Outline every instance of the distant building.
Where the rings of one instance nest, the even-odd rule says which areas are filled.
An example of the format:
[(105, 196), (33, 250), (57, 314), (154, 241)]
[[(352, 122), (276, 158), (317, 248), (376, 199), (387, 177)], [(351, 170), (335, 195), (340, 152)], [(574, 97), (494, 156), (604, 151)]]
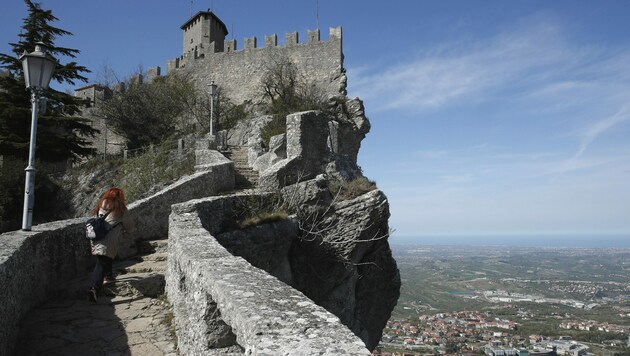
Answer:
[(94, 84), (75, 89), (74, 96), (83, 99), (89, 100), (88, 104), (82, 109), (81, 115), (91, 121), (91, 126), (100, 131), (95, 137), (90, 139), (92, 147), (96, 149), (99, 154), (120, 154), (124, 148), (124, 142), (123, 138), (113, 132), (108, 126), (109, 123), (106, 117), (101, 116), (98, 112), (98, 106), (103, 102), (112, 98), (112, 91), (108, 88), (104, 86)]

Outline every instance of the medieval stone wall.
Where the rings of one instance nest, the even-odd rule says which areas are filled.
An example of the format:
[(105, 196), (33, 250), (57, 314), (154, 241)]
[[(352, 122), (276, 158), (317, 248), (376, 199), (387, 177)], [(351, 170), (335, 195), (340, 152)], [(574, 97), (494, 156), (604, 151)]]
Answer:
[[(0, 355), (11, 355), (18, 335), (20, 320), (30, 309), (60, 293), (57, 289), (60, 281), (67, 281), (81, 273), (86, 273), (90, 262), (90, 250), (88, 241), (83, 238), (85, 217), (36, 225), (29, 232), (21, 231), (8, 232), (0, 235), (0, 325)], [(136, 225), (136, 232), (132, 235), (133, 239), (124, 239), (119, 252), (121, 259), (136, 253), (135, 241), (167, 237), (168, 231), (168, 217), (172, 204), (216, 194), (221, 191), (233, 189), (234, 181), (233, 163), (226, 160), (216, 163), (214, 168), (186, 177), (152, 196), (129, 205), (129, 212)]]
[(173, 206), (169, 227), (169, 252), (166, 287), (168, 296), (173, 306), (179, 350), (186, 355), (237, 354), (236, 349), (248, 355), (370, 355), (364, 343), (347, 328), (337, 317), (315, 303), (303, 294), (241, 258), (233, 255), (216, 240), (212, 232), (220, 229), (220, 224), (241, 197), (237, 196), (227, 196), (193, 201)]
[(285, 58), (289, 59), (296, 65), (307, 81), (316, 85), (330, 96), (345, 95), (346, 85), (345, 71), (343, 67), (342, 38), (342, 28), (330, 28), (329, 39), (325, 41), (320, 40), (319, 31), (309, 31), (308, 42), (304, 43), (299, 43), (298, 33), (290, 33), (286, 35), (286, 44), (278, 47), (276, 35), (266, 36), (264, 47), (258, 49), (258, 42), (256, 37), (246, 39), (244, 50), (236, 50), (236, 40), (225, 41), (225, 51), (215, 53), (216, 45), (198, 51), (197, 58), (189, 53), (177, 59), (169, 61), (167, 65), (168, 73), (178, 72), (189, 76), (202, 90), (206, 90), (212, 80), (223, 90), (224, 94), (238, 104), (246, 100), (257, 101), (261, 96), (261, 80), (265, 72), (277, 62)]

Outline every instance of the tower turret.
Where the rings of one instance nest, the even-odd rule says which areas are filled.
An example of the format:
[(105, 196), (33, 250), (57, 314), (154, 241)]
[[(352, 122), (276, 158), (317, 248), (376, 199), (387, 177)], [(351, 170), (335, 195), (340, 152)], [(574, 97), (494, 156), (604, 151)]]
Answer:
[(206, 49), (211, 48), (211, 43), (214, 42), (214, 48), (213, 52), (223, 52), (224, 40), (228, 33), (227, 28), (223, 22), (211, 11), (200, 11), (192, 17), (180, 27), (183, 31), (183, 54), (191, 53), (196, 57)]

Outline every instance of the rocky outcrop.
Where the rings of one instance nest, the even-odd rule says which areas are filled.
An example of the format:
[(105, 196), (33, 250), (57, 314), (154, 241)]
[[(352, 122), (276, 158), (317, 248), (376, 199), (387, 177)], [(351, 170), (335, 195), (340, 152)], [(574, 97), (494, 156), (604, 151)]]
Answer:
[(292, 114), (287, 116), (286, 153), (286, 158), (278, 162), (260, 173), (259, 187), (264, 190), (271, 190), (295, 183), (300, 180), (311, 179), (321, 172), (321, 167), (328, 158), (327, 137), (328, 137), (327, 118), (323, 113), (316, 111), (305, 112)]
[[(170, 219), (169, 238), (169, 254), (166, 285), (168, 295), (173, 307), (180, 352), (192, 355), (234, 353), (239, 350), (249, 355), (370, 355), (365, 345), (342, 324), (339, 319), (307, 298), (303, 294), (241, 258), (233, 255), (228, 249), (241, 251), (252, 260), (258, 259), (251, 247), (244, 248), (258, 236), (258, 231), (224, 234), (218, 231), (225, 229), (226, 221), (233, 217), (240, 201), (252, 194), (242, 193), (234, 195), (194, 201), (174, 206)], [(227, 249), (218, 242), (215, 235), (231, 246)], [(283, 253), (287, 253), (284, 248), (270, 248)], [(248, 241), (235, 242), (230, 240), (244, 238)], [(272, 234), (282, 240), (281, 234)]]
[(227, 143), (231, 146), (244, 146), (248, 145), (248, 141), (253, 137), (260, 136), (260, 132), (272, 119), (272, 115), (266, 115), (264, 116), (257, 117), (247, 120), (242, 120), (238, 122), (236, 126), (227, 132)]
[[(345, 100), (340, 97), (332, 112), (307, 111), (288, 115), (286, 134), (273, 137), (268, 149), (264, 148), (258, 132), (250, 130), (249, 149), (249, 164), (259, 172), (259, 190), (282, 193), (285, 205), (296, 217), (299, 226), (298, 237), (292, 241), (288, 257), (291, 272), (290, 279), (283, 279), (334, 314), (371, 348), (378, 344), (384, 327), (399, 297), (400, 283), (399, 273), (388, 244), (389, 230), (388, 226), (389, 208), (385, 195), (379, 189), (342, 202), (328, 190), (330, 180), (345, 184), (363, 176), (356, 161), (361, 142), (370, 129), (370, 124), (365, 116), (363, 104), (360, 99)], [(255, 265), (259, 265), (250, 257), (241, 255)]]
[(400, 279), (398, 270), (387, 240), (389, 236), (388, 223), (389, 213), (387, 199), (381, 191), (375, 190), (351, 200), (335, 202), (328, 206), (325, 214), (313, 221), (306, 221), (299, 240), (294, 243), (290, 255), (294, 285), (299, 290), (337, 316), (372, 349), (378, 344), (384, 327), (399, 297)]
[(312, 111), (291, 114), (286, 117), (286, 134), (278, 135), (271, 138), (268, 148), (265, 148), (259, 133), (269, 120), (269, 116), (244, 121), (231, 131), (233, 144), (247, 144), (249, 150), (248, 161), (250, 167), (259, 172), (259, 187), (264, 190), (272, 190), (304, 180), (313, 179), (317, 174), (324, 173), (339, 180), (351, 180), (363, 175), (356, 161), (361, 141), (369, 131), (370, 125), (364, 113), (363, 102), (357, 98), (334, 105), (333, 111), (327, 113)]

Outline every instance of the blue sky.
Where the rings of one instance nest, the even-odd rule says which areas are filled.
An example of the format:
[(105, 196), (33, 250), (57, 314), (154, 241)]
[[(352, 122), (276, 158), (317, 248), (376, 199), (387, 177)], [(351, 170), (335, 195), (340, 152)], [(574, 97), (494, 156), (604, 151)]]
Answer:
[[(319, 21), (323, 39), (327, 39), (329, 27), (343, 26), (345, 65), (348, 72), (349, 95), (362, 97), (373, 128), (362, 144), (359, 162), (367, 176), (375, 180), (390, 200), (392, 216), (389, 223), (399, 236), (448, 235), (575, 234), (630, 234), (630, 18), (630, 1), (414, 1), (319, 0)], [(61, 20), (55, 24), (75, 34), (59, 40), (58, 44), (82, 50), (78, 62), (92, 69), (91, 79), (97, 79), (106, 65), (123, 77), (139, 68), (158, 66), (181, 54), (181, 25), (190, 17), (191, 1), (121, 0), (99, 1), (73, 0), (46, 0), (41, 3)], [(242, 49), (243, 38), (257, 36), (261, 44), (264, 35), (277, 33), (282, 44), (286, 32), (299, 31), (301, 40), (316, 24), (316, 1), (260, 0), (193, 1), (192, 12), (211, 8), (223, 20)], [(21, 19), (26, 15), (25, 5), (20, 0), (7, 0), (0, 4), (0, 53), (9, 52), (8, 42), (16, 41)]]

